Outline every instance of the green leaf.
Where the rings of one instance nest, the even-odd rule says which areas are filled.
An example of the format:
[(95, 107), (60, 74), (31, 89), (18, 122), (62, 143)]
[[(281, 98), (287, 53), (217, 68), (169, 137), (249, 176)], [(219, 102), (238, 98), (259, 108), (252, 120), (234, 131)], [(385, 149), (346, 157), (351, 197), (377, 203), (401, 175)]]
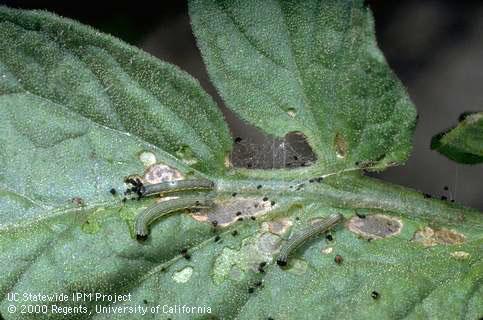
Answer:
[(2, 9), (0, 36), (2, 46), (0, 72), (3, 77), (0, 88), (2, 95), (28, 93), (52, 102), (97, 125), (131, 134), (172, 154), (188, 149), (196, 159), (187, 159), (192, 167), (208, 173), (222, 173), (225, 156), (231, 145), (227, 128), (219, 111), (212, 100), (201, 88), (198, 82), (174, 66), (164, 63), (114, 38), (72, 21), (59, 18), (44, 12), (24, 12)]
[[(106, 35), (66, 19), (46, 13), (0, 8), (0, 275), (0, 319), (264, 319), (316, 319), (321, 317), (350, 319), (437, 318), (457, 318), (476, 319), (482, 316), (482, 235), (481, 212), (443, 201), (426, 199), (420, 193), (367, 178), (359, 172), (326, 171), (332, 169), (354, 170), (345, 166), (350, 157), (365, 154), (342, 136), (334, 137), (339, 152), (348, 151), (344, 159), (295, 170), (234, 170), (225, 166), (224, 160), (231, 146), (228, 131), (215, 104), (188, 75)], [(198, 196), (214, 198), (214, 208), (202, 212), (169, 215), (152, 224), (147, 242), (136, 241), (133, 227), (137, 215), (157, 200), (151, 198), (122, 202), (125, 176), (136, 175), (148, 183), (160, 178), (160, 173), (212, 179), (216, 187), (211, 193), (198, 192)], [(347, 220), (332, 229), (333, 241), (321, 236), (309, 241), (291, 255), (288, 268), (282, 269), (275, 262), (280, 246), (314, 220), (338, 211)], [(378, 165), (405, 157), (408, 141), (393, 145)], [(337, 106), (348, 112), (346, 122), (327, 117), (328, 125), (352, 128), (352, 110), (356, 115), (360, 109), (343, 104)], [(401, 138), (409, 135), (412, 116), (401, 116), (404, 121), (387, 123)], [(323, 29), (340, 21), (329, 13), (347, 9), (345, 2), (331, 3)], [(313, 116), (315, 126), (303, 131), (312, 144), (323, 120)], [(400, 86), (385, 71), (378, 80), (386, 89)], [(335, 147), (321, 142), (311, 146), (321, 153), (333, 154)], [(39, 295), (67, 295), (67, 301), (41, 301)], [(377, 141), (366, 142), (367, 154), (377, 155)], [(269, 32), (268, 19), (252, 27)], [(395, 89), (395, 101), (407, 101), (403, 92)], [(293, 28), (306, 26), (303, 20), (291, 22)], [(229, 59), (226, 63), (239, 68), (239, 61)], [(18, 301), (9, 301), (9, 294), (18, 293)], [(293, 4), (294, 14), (306, 4)], [(344, 257), (341, 264), (334, 263), (335, 255)], [(261, 9), (249, 6), (254, 17)], [(266, 49), (274, 50), (268, 36)], [(365, 45), (355, 41), (352, 50)], [(30, 293), (38, 299), (24, 300)], [(414, 111), (406, 106), (402, 108), (412, 115)], [(367, 229), (363, 236), (355, 228)], [(344, 58), (347, 47), (338, 52)], [(111, 301), (114, 296), (123, 298), (118, 302)], [(372, 91), (368, 97), (377, 104)], [(28, 304), (35, 309), (21, 309)]]
[(211, 79), (228, 106), (246, 120), (270, 134), (281, 137), (290, 132), (303, 132), (318, 158), (318, 164), (324, 172), (354, 168), (355, 163), (371, 167), (383, 168), (406, 160), (409, 154), (416, 113), (403, 87), (390, 70), (376, 44), (373, 19), (369, 9), (363, 6), (363, 1), (334, 0), (330, 1), (265, 1), (261, 6), (259, 1), (238, 1), (194, 0), (189, 3), (193, 27)]
[[(56, 292), (69, 294), (76, 291), (97, 292), (121, 291), (132, 285), (131, 280), (139, 277), (142, 271), (173, 255), (176, 246), (170, 245), (166, 254), (154, 247), (142, 248), (131, 236), (132, 222), (137, 212), (150, 203), (144, 203), (122, 205), (121, 197), (110, 194), (111, 187), (121, 194), (125, 189), (124, 178), (130, 175), (155, 175), (168, 165), (172, 173), (189, 176), (219, 176), (225, 171), (224, 160), (231, 147), (231, 139), (221, 113), (213, 101), (201, 88), (198, 82), (174, 66), (162, 62), (137, 49), (90, 28), (45, 12), (13, 10), (0, 6), (0, 240), (1, 264), (0, 291), (2, 295), (1, 315), (7, 317), (5, 292), (49, 293)], [(13, 318), (28, 318), (26, 314), (14, 313)], [(172, 229), (173, 237), (180, 228)]]
[(483, 162), (483, 112), (479, 112), (473, 114), (467, 115), (456, 127), (434, 136), (431, 142), (431, 149), (436, 150), (450, 159), (460, 163), (469, 164), (477, 164)]

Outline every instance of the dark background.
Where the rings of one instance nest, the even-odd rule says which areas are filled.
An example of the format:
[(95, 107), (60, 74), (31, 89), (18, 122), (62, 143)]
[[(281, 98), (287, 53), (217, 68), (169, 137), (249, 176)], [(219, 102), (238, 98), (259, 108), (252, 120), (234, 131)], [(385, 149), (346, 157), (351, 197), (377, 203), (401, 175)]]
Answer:
[[(421, 116), (415, 133), (413, 153), (406, 166), (389, 169), (377, 176), (382, 179), (414, 188), (439, 197), (443, 195), (467, 205), (483, 209), (483, 165), (470, 166), (457, 164), (429, 149), (431, 136), (457, 124), (461, 112), (483, 110), (483, 1), (406, 0), (402, 1), (373, 0), (367, 2), (374, 12), (378, 42), (390, 65), (406, 87)], [(99, 1), (91, 5), (80, 2), (28, 1), (0, 1), (0, 3), (12, 7), (32, 9), (44, 9), (79, 21), (121, 38), (164, 60), (175, 64), (194, 76), (222, 107), (234, 137), (242, 137), (242, 142), (235, 145), (235, 163), (257, 167), (279, 167), (280, 154), (296, 155), (299, 162), (310, 158), (306, 150), (295, 141), (287, 141), (288, 149), (279, 149), (279, 140), (267, 137), (239, 120), (223, 106), (214, 89), (210, 84), (190, 29), (186, 3), (182, 1), (162, 1), (158, 3), (137, 1), (133, 2), (121, 1)], [(444, 186), (449, 186), (449, 191), (443, 190)]]

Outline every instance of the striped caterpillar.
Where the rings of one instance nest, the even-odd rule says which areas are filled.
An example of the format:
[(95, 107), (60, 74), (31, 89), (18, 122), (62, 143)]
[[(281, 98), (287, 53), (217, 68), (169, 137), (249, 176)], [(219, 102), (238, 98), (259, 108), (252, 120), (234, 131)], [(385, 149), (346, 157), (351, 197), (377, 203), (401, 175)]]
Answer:
[(287, 266), (288, 257), (291, 253), (294, 250), (310, 238), (317, 234), (321, 233), (329, 229), (333, 226), (341, 221), (344, 217), (339, 213), (329, 215), (327, 218), (320, 221), (315, 222), (314, 224), (297, 234), (291, 237), (287, 243), (282, 248), (276, 263), (280, 266)]
[(211, 190), (214, 188), (214, 184), (212, 181), (205, 179), (195, 179), (191, 180), (179, 180), (157, 183), (158, 184), (143, 185), (142, 190), (142, 196), (148, 196), (156, 194), (161, 194), (179, 192), (187, 191), (206, 190)]
[(135, 224), (136, 236), (138, 240), (145, 240), (149, 233), (149, 225), (161, 217), (173, 212), (188, 209), (197, 209), (210, 208), (213, 204), (212, 200), (198, 196), (196, 197), (192, 196), (180, 198), (159, 202), (149, 207), (137, 215)]
[(206, 190), (211, 190), (214, 188), (214, 184), (211, 180), (203, 179), (181, 180), (169, 181), (153, 184), (144, 185), (139, 179), (127, 178), (126, 183), (131, 183), (134, 187), (127, 189), (125, 194), (135, 193), (140, 198), (157, 194), (165, 194), (170, 193), (187, 191)]

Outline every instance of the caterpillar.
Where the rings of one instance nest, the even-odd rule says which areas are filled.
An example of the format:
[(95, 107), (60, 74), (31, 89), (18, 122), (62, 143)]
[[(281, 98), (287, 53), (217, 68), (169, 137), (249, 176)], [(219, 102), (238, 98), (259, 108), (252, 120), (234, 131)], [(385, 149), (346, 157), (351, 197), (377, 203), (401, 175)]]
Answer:
[(214, 184), (212, 181), (205, 179), (194, 179), (190, 180), (179, 180), (157, 183), (158, 184), (143, 185), (141, 191), (142, 196), (148, 196), (156, 194), (161, 194), (179, 192), (185, 191), (204, 190), (211, 190), (214, 188)]
[(145, 240), (149, 233), (149, 225), (161, 217), (173, 212), (188, 209), (199, 209), (212, 207), (213, 203), (210, 199), (190, 196), (191, 197), (185, 197), (159, 202), (149, 207), (140, 213), (136, 218), (135, 224), (136, 236), (138, 240)]
[(329, 215), (326, 219), (316, 222), (312, 225), (299, 233), (290, 238), (288, 242), (282, 248), (276, 263), (280, 266), (286, 266), (290, 253), (297, 248), (307, 240), (315, 235), (323, 232), (327, 230), (342, 220), (343, 216), (339, 213)]

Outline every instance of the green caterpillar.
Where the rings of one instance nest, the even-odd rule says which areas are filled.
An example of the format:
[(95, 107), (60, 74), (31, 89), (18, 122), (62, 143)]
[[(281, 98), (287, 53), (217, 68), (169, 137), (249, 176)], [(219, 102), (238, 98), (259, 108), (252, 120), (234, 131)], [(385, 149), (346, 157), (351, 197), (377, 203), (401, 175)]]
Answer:
[(323, 232), (329, 229), (333, 226), (341, 221), (344, 217), (339, 213), (329, 215), (325, 220), (315, 222), (315, 223), (306, 229), (290, 238), (288, 242), (282, 248), (276, 263), (280, 266), (287, 266), (288, 257), (291, 253), (291, 252), (297, 248), (302, 244), (315, 235)]
[(137, 240), (145, 240), (149, 233), (149, 225), (161, 217), (173, 212), (188, 209), (198, 209), (209, 208), (213, 206), (213, 201), (205, 197), (199, 196), (190, 196), (159, 202), (149, 207), (140, 213), (136, 218), (135, 227)]
[(212, 181), (205, 179), (194, 179), (190, 180), (179, 180), (157, 183), (158, 184), (142, 185), (141, 192), (142, 196), (148, 196), (156, 194), (161, 194), (179, 192), (187, 191), (206, 190), (211, 190), (214, 188), (214, 184)]

